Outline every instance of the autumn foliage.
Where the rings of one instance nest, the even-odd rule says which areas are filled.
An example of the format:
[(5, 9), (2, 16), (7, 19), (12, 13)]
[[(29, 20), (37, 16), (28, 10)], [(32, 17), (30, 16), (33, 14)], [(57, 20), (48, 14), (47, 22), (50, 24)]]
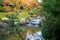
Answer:
[[(3, 6), (4, 4), (3, 8), (7, 11), (11, 11), (11, 5), (10, 7), (11, 4), (13, 8), (12, 9), (15, 11), (19, 9), (20, 11), (19, 7), (22, 6), (26, 9), (30, 9), (32, 7), (39, 8), (39, 6), (36, 0), (2, 0), (3, 2)], [(8, 4), (8, 5), (7, 6), (7, 4)]]

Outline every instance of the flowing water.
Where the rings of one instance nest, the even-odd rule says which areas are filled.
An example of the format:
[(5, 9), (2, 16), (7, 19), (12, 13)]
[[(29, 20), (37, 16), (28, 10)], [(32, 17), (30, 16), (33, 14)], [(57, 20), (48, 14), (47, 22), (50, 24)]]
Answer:
[[(37, 31), (37, 32), (32, 34), (28, 32), (26, 36), (26, 40), (44, 40), (43, 35), (42, 37), (42, 32), (41, 31)], [(38, 18), (33, 20), (28, 24), (26, 25), (29, 26), (39, 27), (39, 22), (43, 20), (41, 19), (44, 19), (44, 17), (40, 18)]]
[[(40, 31), (36, 31), (38, 32), (32, 33), (34, 34), (27, 32), (25, 40), (44, 40), (43, 35), (42, 37), (42, 32)], [(25, 25), (28, 27), (39, 27), (39, 22), (42, 21), (42, 18), (37, 18), (33, 20), (32, 20), (27, 24)], [(27, 27), (23, 26), (25, 27), (21, 26), (21, 29), (25, 29)], [(2, 28), (3, 31), (7, 30), (5, 29), (3, 30)], [(2, 30), (0, 30), (0, 31), (1, 31)]]
[(42, 37), (42, 32), (40, 31), (37, 32), (32, 34), (28, 33), (27, 32), (26, 40), (44, 40), (43, 35)]

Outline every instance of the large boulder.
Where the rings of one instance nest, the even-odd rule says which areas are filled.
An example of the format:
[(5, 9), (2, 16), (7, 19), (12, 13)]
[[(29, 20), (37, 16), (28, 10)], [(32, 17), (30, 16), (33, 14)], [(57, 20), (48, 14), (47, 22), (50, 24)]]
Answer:
[(20, 21), (21, 24), (26, 24), (26, 19), (24, 18), (23, 17)]
[(5, 17), (0, 20), (9, 20), (9, 18)]

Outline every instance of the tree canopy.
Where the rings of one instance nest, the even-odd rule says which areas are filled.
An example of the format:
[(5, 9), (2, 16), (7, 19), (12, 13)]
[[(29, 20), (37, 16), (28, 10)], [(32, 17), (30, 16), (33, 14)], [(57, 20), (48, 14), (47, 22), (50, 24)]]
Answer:
[(60, 31), (59, 33), (60, 25), (60, 20), (59, 22), (60, 18), (60, 9), (59, 11), (60, 7), (60, 0), (43, 0), (42, 5), (42, 12), (45, 16), (46, 19), (44, 23), (45, 27), (44, 29), (43, 27), (43, 36), (44, 36), (46, 40), (58, 40), (60, 36)]

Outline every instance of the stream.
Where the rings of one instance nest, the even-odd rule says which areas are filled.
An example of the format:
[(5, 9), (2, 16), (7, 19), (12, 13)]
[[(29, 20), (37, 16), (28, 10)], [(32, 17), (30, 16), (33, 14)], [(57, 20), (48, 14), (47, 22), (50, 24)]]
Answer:
[(37, 32), (32, 34), (28, 33), (27, 32), (26, 40), (44, 40), (43, 35), (42, 37), (42, 32), (40, 31)]
[[(26, 36), (26, 40), (44, 40), (43, 35), (42, 37), (42, 32), (40, 31), (38, 31), (32, 34), (28, 32)], [(29, 22), (30, 23), (26, 25), (29, 26), (39, 27), (39, 22), (43, 20), (41, 19), (44, 19), (44, 17), (40, 17), (38, 18), (37, 18)]]
[[(29, 33), (28, 31), (26, 35), (26, 39), (25, 40), (44, 40), (43, 36), (42, 36), (42, 32), (41, 31), (38, 31), (32, 34), (32, 33)], [(26, 24), (27, 27), (32, 27), (33, 26), (33, 27), (39, 27), (39, 23), (40, 23), (40, 21), (42, 21), (42, 19), (45, 19), (41, 17), (32, 20), (34, 20), (28, 21), (28, 24)], [(21, 29), (24, 29), (24, 27), (21, 27)], [(2, 31), (5, 31), (6, 29), (2, 30)], [(26, 28), (26, 27), (25, 27)], [(1, 30), (0, 30), (1, 31)]]

